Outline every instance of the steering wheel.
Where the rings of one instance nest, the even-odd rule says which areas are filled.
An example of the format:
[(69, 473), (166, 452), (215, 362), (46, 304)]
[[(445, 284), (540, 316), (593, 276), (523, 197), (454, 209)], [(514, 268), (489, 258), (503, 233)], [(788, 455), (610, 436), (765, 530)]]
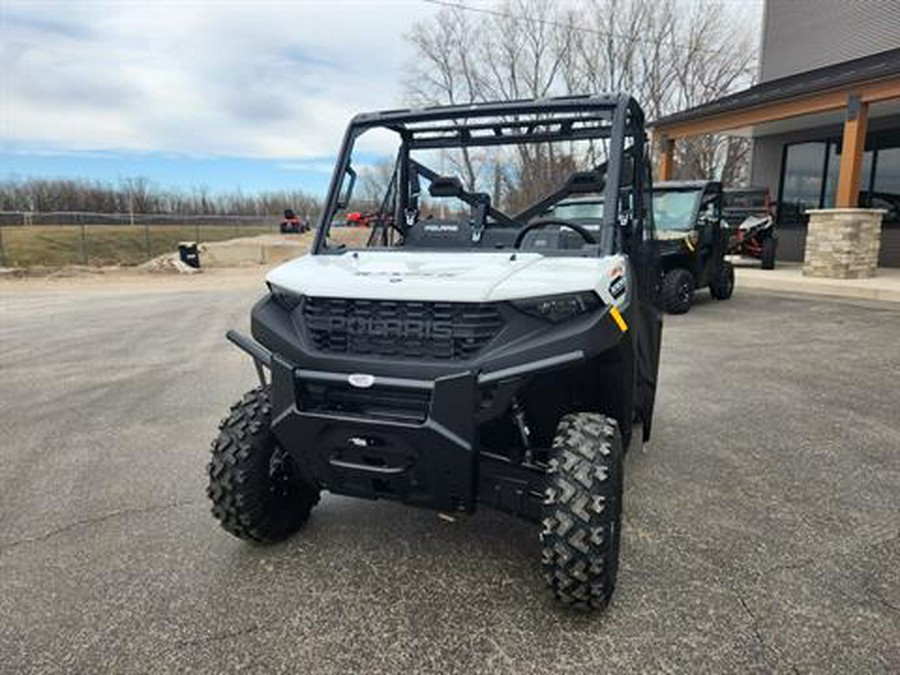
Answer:
[(592, 233), (583, 226), (576, 223), (560, 219), (549, 218), (537, 220), (527, 225), (520, 230), (513, 244), (513, 249), (519, 249), (526, 235), (532, 231), (549, 226), (559, 226), (566, 227), (580, 234), (587, 244), (595, 244), (597, 243)]

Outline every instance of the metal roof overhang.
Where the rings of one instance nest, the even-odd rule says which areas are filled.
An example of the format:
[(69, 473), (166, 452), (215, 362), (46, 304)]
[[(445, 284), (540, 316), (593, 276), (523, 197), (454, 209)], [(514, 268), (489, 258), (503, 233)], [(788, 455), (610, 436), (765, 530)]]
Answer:
[(664, 117), (650, 124), (655, 136), (671, 139), (737, 130), (771, 122), (844, 109), (851, 94), (859, 98), (860, 103), (876, 103), (900, 98), (900, 48), (867, 57), (767, 82), (701, 106)]

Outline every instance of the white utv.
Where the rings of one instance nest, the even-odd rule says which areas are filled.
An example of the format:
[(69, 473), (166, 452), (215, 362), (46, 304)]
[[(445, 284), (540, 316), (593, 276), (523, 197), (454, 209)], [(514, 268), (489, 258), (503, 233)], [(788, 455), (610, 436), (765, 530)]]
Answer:
[[(238, 537), (262, 543), (283, 540), (303, 525), (322, 491), (373, 499), (384, 498), (447, 512), (472, 512), (481, 504), (540, 523), (543, 576), (557, 600), (586, 609), (604, 609), (616, 584), (621, 526), (624, 453), (635, 427), (645, 440), (650, 436), (662, 324), (651, 297), (659, 274), (648, 195), (652, 192), (642, 110), (626, 95), (599, 95), (380, 112), (355, 116), (346, 132), (311, 252), (270, 272), (267, 293), (252, 309), (251, 338), (230, 330), (228, 338), (253, 357), (261, 383), (233, 407), (212, 447), (208, 494), (220, 525)], [(372, 131), (396, 138), (396, 151), (381, 183), (360, 171), (369, 199), (352, 208), (371, 211), (372, 229), (356, 231), (331, 225), (352, 202), (357, 173), (352, 163), (357, 142)], [(603, 219), (590, 227), (562, 218), (532, 218), (554, 202), (590, 194), (603, 196)], [(359, 163), (372, 163), (372, 155), (359, 151)]]

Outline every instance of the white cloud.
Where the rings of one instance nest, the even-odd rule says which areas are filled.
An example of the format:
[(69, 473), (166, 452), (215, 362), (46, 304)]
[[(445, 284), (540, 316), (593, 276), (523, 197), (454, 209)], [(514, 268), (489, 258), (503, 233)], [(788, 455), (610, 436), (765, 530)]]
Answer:
[(330, 162), (316, 161), (296, 161), (294, 162), (282, 162), (278, 164), (278, 168), (288, 171), (292, 171), (304, 173), (313, 173), (330, 174), (334, 169), (334, 164)]
[(17, 3), (6, 0), (0, 12), (0, 142), (15, 147), (58, 150), (120, 150), (172, 152), (196, 155), (236, 155), (260, 157), (312, 158), (335, 153), (348, 118), (360, 110), (396, 107), (400, 100), (403, 68), (410, 55), (402, 37), (415, 20), (427, 17), (435, 8), (417, 0), (388, 3), (356, 2), (211, 2)]

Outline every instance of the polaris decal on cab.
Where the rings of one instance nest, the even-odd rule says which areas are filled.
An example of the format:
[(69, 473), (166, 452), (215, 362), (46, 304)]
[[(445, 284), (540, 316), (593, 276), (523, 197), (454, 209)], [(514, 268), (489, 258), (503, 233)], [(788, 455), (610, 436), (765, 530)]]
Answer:
[(614, 299), (617, 299), (625, 293), (627, 287), (627, 283), (624, 268), (619, 265), (611, 270), (610, 275), (612, 278), (608, 287), (609, 292)]

